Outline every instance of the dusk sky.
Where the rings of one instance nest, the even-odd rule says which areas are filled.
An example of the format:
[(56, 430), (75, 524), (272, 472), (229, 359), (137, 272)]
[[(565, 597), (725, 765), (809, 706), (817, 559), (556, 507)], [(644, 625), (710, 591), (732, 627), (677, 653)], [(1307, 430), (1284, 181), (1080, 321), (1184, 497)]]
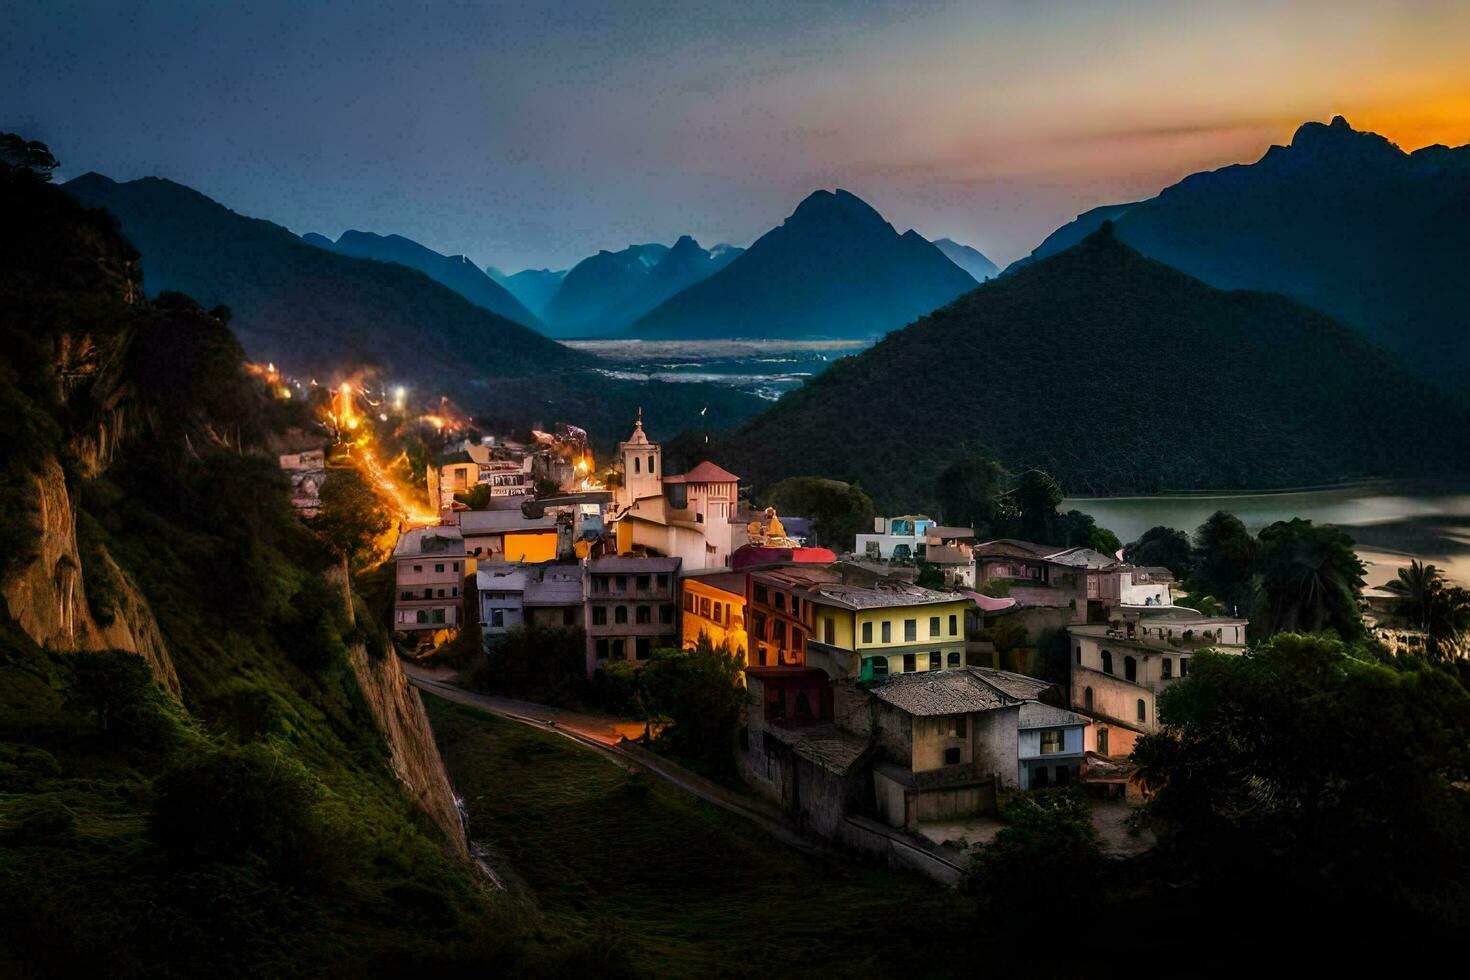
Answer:
[(1191, 171), (1254, 159), (1305, 120), (1344, 114), (1356, 128), (1377, 130), (1406, 148), (1470, 142), (1470, 4), (1449, 2), (1195, 3), (858, 3), (854, 2), (265, 4), (11, 2), (0, 7), (0, 127), (47, 141), (64, 163), (63, 179), (92, 169), (121, 180), (156, 174), (186, 183), (240, 212), (334, 237), (348, 227), (409, 236), (438, 250), (509, 268), (565, 266), (598, 249), (693, 234), (702, 242), (747, 245), (816, 188), (842, 186), (865, 198), (900, 229), (972, 243), (1001, 265), (1029, 251), (1051, 230), (1089, 206), (1146, 197)]

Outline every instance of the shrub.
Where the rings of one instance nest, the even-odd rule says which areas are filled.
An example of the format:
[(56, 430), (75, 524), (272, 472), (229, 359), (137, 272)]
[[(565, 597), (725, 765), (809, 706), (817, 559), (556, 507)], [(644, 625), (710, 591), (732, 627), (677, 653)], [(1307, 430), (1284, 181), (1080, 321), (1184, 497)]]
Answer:
[(67, 705), (95, 716), (101, 731), (137, 745), (153, 748), (166, 747), (177, 736), (179, 729), (166, 696), (155, 686), (151, 668), (140, 656), (120, 650), (78, 652), (67, 660), (73, 672), (73, 682), (67, 696)]
[(964, 881), (965, 889), (979, 898), (983, 911), (996, 916), (1030, 916), (1039, 903), (1052, 899), (1062, 890), (1079, 907), (1087, 907), (1097, 884), (1101, 851), (1099, 837), (1092, 823), (1090, 805), (1080, 789), (1074, 787), (1019, 794), (1006, 803), (1001, 815), (1008, 823), (991, 842), (974, 847)]
[(11, 808), (7, 838), (17, 842), (35, 842), (73, 836), (75, 829), (75, 814), (61, 799), (50, 794), (20, 798)]

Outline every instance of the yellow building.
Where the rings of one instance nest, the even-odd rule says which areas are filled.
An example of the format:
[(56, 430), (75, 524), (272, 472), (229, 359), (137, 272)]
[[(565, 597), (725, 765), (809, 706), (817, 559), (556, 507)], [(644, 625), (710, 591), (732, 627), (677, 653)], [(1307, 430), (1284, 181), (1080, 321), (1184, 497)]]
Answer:
[(814, 634), (808, 662), (814, 661), (813, 652), (833, 659), (836, 673), (866, 680), (893, 674), (962, 667), (965, 663), (965, 610), (973, 604), (966, 598), (895, 581), (881, 581), (870, 585), (822, 584), (811, 588), (807, 595), (814, 608)]
[(682, 644), (685, 649), (694, 649), (702, 632), (707, 634), (716, 646), (725, 643), (744, 660), (748, 646), (746, 619), (745, 572), (718, 572), (711, 574), (687, 576), (682, 581)]

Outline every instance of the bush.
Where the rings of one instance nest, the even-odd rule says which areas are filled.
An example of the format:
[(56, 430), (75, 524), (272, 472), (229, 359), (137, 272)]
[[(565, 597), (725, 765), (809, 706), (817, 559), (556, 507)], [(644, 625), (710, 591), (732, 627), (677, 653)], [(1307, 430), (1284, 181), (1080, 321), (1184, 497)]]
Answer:
[(284, 614), (278, 617), (274, 631), (277, 641), (294, 664), (311, 673), (320, 673), (332, 665), (344, 661), (347, 653), (343, 637), (345, 618), (341, 594), (321, 576), (309, 573), (304, 575)]
[(1018, 794), (1006, 804), (1001, 814), (1008, 824), (991, 842), (972, 848), (970, 866), (965, 873), (964, 888), (979, 899), (983, 911), (996, 916), (1030, 916), (1039, 904), (1054, 899), (1060, 891), (1080, 907), (1088, 907), (1097, 886), (1101, 848), (1098, 834), (1092, 823), (1090, 805), (1080, 789), (1075, 787)]
[(75, 831), (76, 815), (63, 801), (53, 795), (46, 794), (22, 798), (13, 805), (9, 816), (8, 839), (17, 842), (35, 842), (71, 837)]
[(585, 636), (581, 628), (522, 625), (490, 641), (483, 668), (475, 674), (477, 686), (513, 696), (564, 707), (577, 707), (588, 695), (585, 662)]
[(179, 734), (178, 723), (173, 716), (171, 702), (155, 685), (150, 665), (137, 654), (120, 650), (77, 652), (66, 661), (73, 671), (73, 682), (67, 696), (68, 706), (95, 716), (101, 731), (136, 745), (152, 748), (166, 748)]
[(638, 694), (639, 690), (639, 670), (635, 664), (627, 661), (612, 661), (604, 667), (598, 668), (594, 674), (592, 686), (592, 701), (607, 712), (626, 717), (635, 717), (639, 712)]
[(659, 734), (655, 746), (710, 776), (728, 778), (735, 776), (734, 746), (744, 704), (744, 690), (740, 683), (744, 659), (731, 651), (727, 643), (716, 648), (704, 633), (693, 651), (657, 649), (643, 670), (640, 694), (647, 717), (668, 721)]

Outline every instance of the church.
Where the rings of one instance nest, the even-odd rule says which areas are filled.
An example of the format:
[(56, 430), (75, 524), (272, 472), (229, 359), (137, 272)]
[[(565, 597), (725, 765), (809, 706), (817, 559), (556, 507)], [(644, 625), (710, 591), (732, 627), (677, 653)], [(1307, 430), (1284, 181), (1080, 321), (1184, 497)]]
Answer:
[(619, 444), (616, 466), (621, 478), (608, 519), (615, 526), (618, 553), (679, 557), (684, 571), (729, 567), (733, 524), (738, 498), (738, 477), (710, 462), (702, 462), (683, 475), (665, 476), (660, 444), (650, 441), (644, 431), (640, 412), (630, 438)]

